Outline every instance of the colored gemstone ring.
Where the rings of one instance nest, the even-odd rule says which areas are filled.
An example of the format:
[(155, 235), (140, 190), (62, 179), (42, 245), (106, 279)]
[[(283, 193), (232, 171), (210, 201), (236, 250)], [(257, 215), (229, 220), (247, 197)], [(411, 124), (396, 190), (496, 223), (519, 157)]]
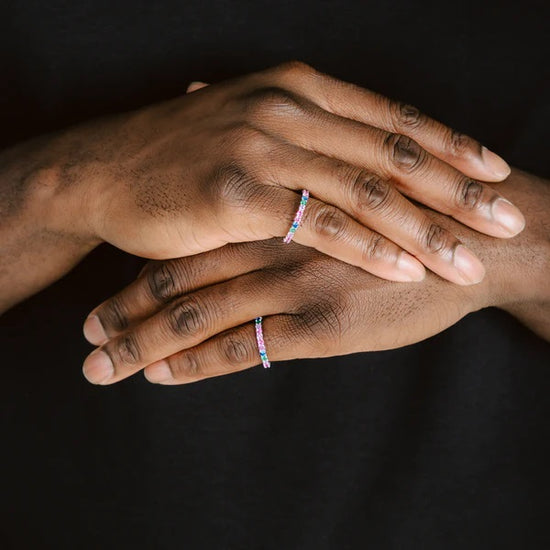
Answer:
[(302, 220), (305, 209), (309, 196), (309, 191), (305, 189), (302, 192), (301, 200), (293, 222), (286, 236), (283, 240), (286, 245), (291, 242), (293, 238), (295, 233), (299, 226)]
[(270, 368), (270, 362), (267, 356), (263, 335), (262, 322), (262, 317), (255, 318), (255, 326), (256, 338), (259, 352), (262, 363), (264, 368)]

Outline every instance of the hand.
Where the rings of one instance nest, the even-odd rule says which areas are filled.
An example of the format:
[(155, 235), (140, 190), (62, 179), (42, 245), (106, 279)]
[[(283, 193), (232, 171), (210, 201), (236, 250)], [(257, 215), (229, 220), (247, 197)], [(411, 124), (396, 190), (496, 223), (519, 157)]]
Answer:
[(478, 234), (436, 213), (427, 213), (439, 224), (457, 233), (485, 260), (489, 274), (481, 285), (459, 287), (430, 274), (422, 283), (412, 285), (389, 282), (297, 244), (285, 247), (278, 240), (247, 244), (229, 245), (216, 251), (178, 260), (149, 263), (135, 283), (94, 310), (85, 325), (85, 335), (93, 344), (104, 344), (86, 359), (83, 371), (90, 382), (105, 384), (114, 383), (144, 368), (149, 381), (167, 384), (181, 384), (241, 370), (260, 363), (252, 319), (264, 316), (264, 332), (269, 358), (274, 361), (298, 358), (330, 356), (400, 347), (429, 337), (447, 328), (468, 313), (489, 306), (504, 307), (525, 320), (542, 336), (550, 340), (550, 290), (547, 280), (550, 252), (549, 214), (550, 210), (550, 183), (516, 172), (504, 185), (520, 204), (533, 213), (533, 218), (522, 235), (510, 241), (498, 241)]
[(474, 141), (420, 114), (415, 108), (392, 102), (376, 94), (319, 73), (304, 64), (292, 63), (208, 87), (177, 99), (76, 129), (65, 136), (66, 151), (60, 179), (90, 184), (84, 196), (87, 224), (99, 238), (131, 253), (155, 259), (189, 256), (231, 243), (285, 236), (300, 200), (297, 192), (306, 187), (312, 195), (294, 240), (384, 278), (402, 281), (422, 280), (425, 265), (443, 277), (458, 284), (478, 283), (484, 276), (483, 265), (450, 232), (434, 222), (404, 197), (409, 197), (451, 216), (482, 232), (499, 237), (510, 237), (522, 230), (525, 221), (519, 211), (490, 187), (470, 178), (498, 181), (509, 174), (507, 163)]

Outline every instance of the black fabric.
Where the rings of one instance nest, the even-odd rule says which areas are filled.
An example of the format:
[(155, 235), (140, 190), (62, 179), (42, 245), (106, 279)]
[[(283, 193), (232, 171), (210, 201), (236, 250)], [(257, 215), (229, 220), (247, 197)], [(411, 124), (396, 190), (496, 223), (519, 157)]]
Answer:
[[(313, 361), (293, 361), (182, 387), (157, 387), (137, 376), (111, 387), (91, 387), (81, 375), (81, 362), (90, 349), (81, 335), (81, 324), (91, 308), (133, 279), (143, 262), (105, 246), (96, 250), (64, 279), (7, 313), (1, 320), (3, 377), (0, 401), (2, 419), (1, 548), (209, 548), (316, 549), (549, 548), (550, 536), (547, 529), (550, 451), (549, 346), (502, 312), (489, 309), (472, 315), (435, 338), (400, 350)], [(473, 135), (523, 169), (549, 177), (547, 128), (550, 123), (547, 2), (524, 2), (509, 11), (504, 3), (356, 2), (125, 1), (31, 0), (2, 2), (0, 125), (2, 146), (99, 115), (125, 110), (182, 93), (190, 80), (215, 81), (297, 57), (325, 71), (414, 104), (443, 121)]]

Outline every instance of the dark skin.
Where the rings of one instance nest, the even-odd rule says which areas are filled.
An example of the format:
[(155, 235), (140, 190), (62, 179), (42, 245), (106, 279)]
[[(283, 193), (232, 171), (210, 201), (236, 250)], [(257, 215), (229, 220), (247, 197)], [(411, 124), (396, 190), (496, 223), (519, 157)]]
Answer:
[[(0, 185), (2, 189), (0, 309), (5, 309), (60, 277), (99, 243), (106, 241), (124, 250), (153, 259), (184, 258), (150, 266), (134, 286), (98, 310), (86, 323), (85, 334), (94, 343), (108, 342), (85, 361), (85, 375), (94, 383), (114, 383), (144, 368), (150, 381), (180, 383), (249, 367), (259, 361), (249, 319), (263, 314), (271, 360), (332, 355), (400, 346), (425, 338), (451, 325), (467, 313), (492, 304), (507, 309), (547, 339), (548, 188), (538, 178), (517, 173), (497, 187), (475, 180), (500, 181), (510, 173), (506, 163), (474, 140), (453, 131), (412, 108), (319, 73), (304, 64), (292, 63), (224, 83), (201, 88), (188, 96), (107, 119), (99, 120), (18, 146), (0, 155)], [(284, 236), (295, 211), (302, 186), (313, 192), (302, 223), (290, 247), (268, 238)], [(524, 230), (525, 218), (505, 196), (529, 210), (529, 229), (519, 237), (506, 241)], [(484, 281), (485, 269), (479, 258), (485, 261), (491, 277)], [(151, 295), (151, 282), (163, 283)], [(388, 281), (418, 281), (411, 286)], [(433, 208), (428, 211), (404, 197)]]
[(499, 188), (510, 196), (529, 216), (527, 227), (518, 237), (505, 241), (482, 235), (438, 213), (427, 211), (427, 215), (456, 235), (477, 253), (487, 268), (487, 277), (478, 285), (458, 286), (429, 273), (423, 282), (405, 284), (387, 281), (303, 246), (282, 244), (280, 239), (256, 243), (232, 245), (200, 255), (171, 261), (150, 263), (134, 283), (93, 311), (85, 326), (85, 334), (92, 343), (103, 345), (86, 359), (83, 372), (91, 382), (105, 384), (117, 382), (143, 369), (148, 381), (164, 384), (182, 384), (239, 371), (260, 363), (252, 318), (264, 315), (264, 334), (270, 360), (321, 357), (399, 347), (425, 339), (449, 327), (470, 312), (492, 306), (508, 311), (540, 336), (550, 341), (550, 182), (516, 170)]
[(393, 102), (377, 94), (319, 73), (306, 65), (294, 62), (207, 87), (170, 101), (85, 124), (17, 146), (0, 154), (0, 311), (7, 308), (58, 279), (101, 242), (108, 242), (128, 252), (152, 259), (168, 259), (200, 253), (232, 243), (282, 237), (287, 232), (304, 186), (313, 194), (295, 241), (387, 279), (402, 281), (422, 281), (426, 268), (459, 285), (477, 284), (486, 273), (481, 262), (454, 234), (428, 217), (408, 197), (455, 218), (481, 232), (506, 239), (522, 231), (525, 221), (521, 212), (486, 182), (502, 181), (509, 173), (509, 167), (502, 159), (473, 140), (420, 113), (413, 107)]

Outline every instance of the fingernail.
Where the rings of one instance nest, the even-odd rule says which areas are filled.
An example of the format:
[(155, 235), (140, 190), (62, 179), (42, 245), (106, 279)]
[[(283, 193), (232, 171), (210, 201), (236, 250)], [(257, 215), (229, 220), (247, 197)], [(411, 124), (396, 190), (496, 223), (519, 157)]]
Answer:
[(104, 384), (112, 377), (114, 370), (112, 362), (109, 356), (103, 350), (95, 350), (85, 359), (83, 367), (83, 373), (87, 380), (93, 384)]
[(90, 315), (86, 320), (84, 324), (83, 329), (84, 336), (86, 340), (95, 345), (100, 345), (107, 341), (108, 338), (99, 319), (96, 315)]
[(167, 383), (173, 380), (172, 372), (166, 360), (161, 360), (147, 366), (144, 372), (144, 376), (149, 382), (158, 384)]
[(510, 174), (511, 170), (510, 166), (498, 155), (488, 149), (484, 146), (482, 146), (482, 157), (484, 165), (497, 177), (501, 179), (504, 179)]
[(397, 263), (397, 267), (403, 276), (400, 280), (404, 282), (417, 282), (422, 281), (425, 277), (425, 269), (422, 263), (421, 263), (411, 255), (404, 251), (402, 251), (399, 256)]
[(485, 268), (478, 258), (468, 249), (462, 245), (458, 245), (454, 252), (453, 259), (453, 263), (466, 285), (475, 284), (479, 283), (485, 277)]
[(498, 198), (493, 203), (491, 210), (494, 220), (505, 230), (508, 235), (512, 236), (516, 235), (524, 229), (525, 225), (525, 219), (520, 210), (509, 201), (503, 198)]
[(201, 81), (193, 81), (188, 85), (187, 89), (187, 93), (191, 93), (195, 91), (204, 87), (208, 86), (208, 84)]

